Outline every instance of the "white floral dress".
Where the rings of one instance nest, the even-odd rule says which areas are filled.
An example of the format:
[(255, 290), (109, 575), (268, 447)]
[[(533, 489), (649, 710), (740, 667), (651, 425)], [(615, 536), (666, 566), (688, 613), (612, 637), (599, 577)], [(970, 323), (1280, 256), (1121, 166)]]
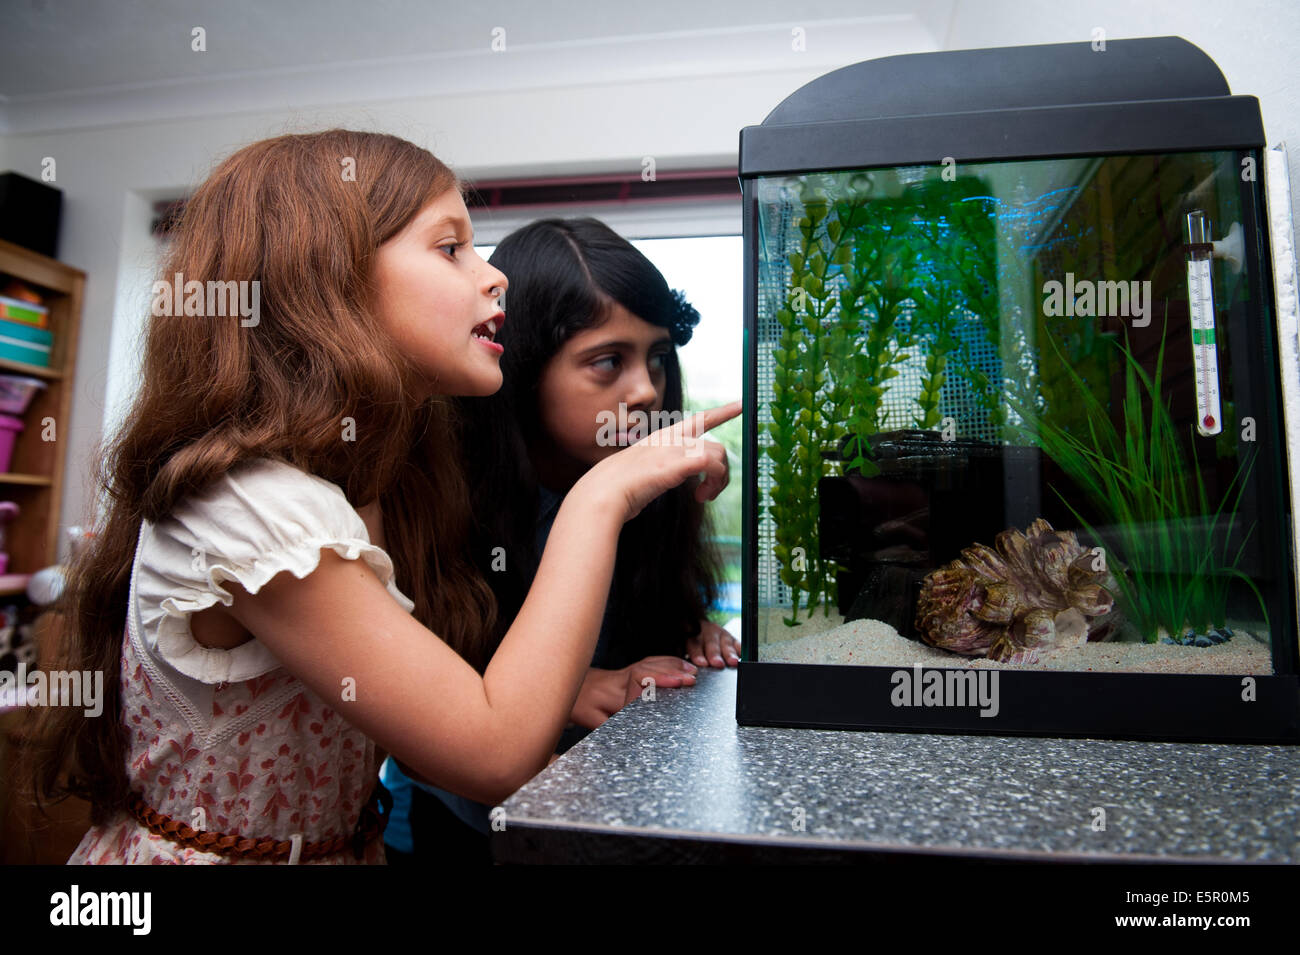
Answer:
[[(323, 547), (349, 560), (364, 560), (406, 611), (414, 604), (395, 587), (391, 558), (370, 540), (364, 523), (337, 486), (280, 462), (258, 461), (240, 466), (157, 525), (143, 523), (134, 563), (121, 661), (122, 718), (130, 736), (126, 770), (132, 788), (153, 810), (195, 829), (252, 838), (314, 843), (352, 834), (378, 776), (375, 745), (278, 663), (267, 647), (255, 639), (229, 650), (202, 647), (190, 636), (190, 615), (233, 599), (221, 584), (234, 579), (252, 594), (284, 570), (302, 580), (318, 566)], [(226, 864), (250, 861), (180, 845), (124, 814), (87, 832), (68, 863)], [(373, 838), (358, 861), (350, 849), (315, 861), (322, 864), (384, 863), (382, 839)]]

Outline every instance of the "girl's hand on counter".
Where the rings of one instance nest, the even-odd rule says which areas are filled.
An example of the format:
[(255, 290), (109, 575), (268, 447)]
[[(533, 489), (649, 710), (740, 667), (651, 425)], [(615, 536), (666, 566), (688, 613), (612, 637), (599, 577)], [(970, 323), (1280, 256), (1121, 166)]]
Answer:
[(643, 659), (619, 672), (625, 672), (625, 695), (623, 706), (639, 698), (645, 687), (642, 682), (647, 678), (653, 679), (657, 688), (691, 686), (696, 682), (696, 666), (678, 657), (664, 656), (651, 656)]
[(696, 667), (683, 659), (667, 656), (654, 656), (617, 670), (589, 668), (570, 717), (572, 723), (594, 730), (625, 705), (638, 697), (643, 689), (642, 680), (647, 677), (654, 679), (656, 687), (678, 687), (694, 685)]
[(709, 620), (702, 620), (700, 632), (687, 640), (685, 655), (698, 666), (710, 666), (718, 668), (738, 665), (740, 658), (740, 643), (731, 633)]

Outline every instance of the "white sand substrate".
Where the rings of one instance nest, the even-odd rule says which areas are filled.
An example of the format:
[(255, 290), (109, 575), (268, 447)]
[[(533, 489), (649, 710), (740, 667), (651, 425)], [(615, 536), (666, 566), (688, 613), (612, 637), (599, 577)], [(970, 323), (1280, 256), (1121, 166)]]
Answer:
[(824, 614), (825, 607), (818, 607), (810, 618), (806, 610), (800, 609), (797, 625), (790, 627), (783, 621), (791, 615), (791, 609), (787, 607), (759, 608), (759, 641), (761, 647), (769, 643), (782, 643), (812, 636), (844, 625), (844, 617), (831, 609), (829, 616)]
[[(997, 663), (983, 658), (971, 658), (941, 650), (902, 637), (888, 624), (873, 620), (858, 620), (784, 641), (760, 644), (760, 661), (770, 662), (907, 667), (920, 663), (925, 666), (1042, 670), (1097, 671), (1190, 674), (1273, 674), (1270, 647), (1240, 630), (1227, 642), (1210, 647), (1199, 647), (1131, 642), (1093, 642), (1081, 647), (1042, 652), (1036, 664)], [(789, 630), (781, 622), (777, 619), (775, 629)]]

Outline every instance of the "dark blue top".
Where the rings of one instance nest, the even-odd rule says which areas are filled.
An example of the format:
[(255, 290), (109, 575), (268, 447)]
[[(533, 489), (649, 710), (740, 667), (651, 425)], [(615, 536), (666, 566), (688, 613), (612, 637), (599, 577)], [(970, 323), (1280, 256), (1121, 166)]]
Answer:
[[(437, 796), (464, 823), (484, 834), (490, 833), (489, 813), (491, 807), (435, 787), (414, 781), (404, 774), (390, 757), (383, 766), (382, 781), (394, 796), (394, 807), (384, 834), (385, 842), (402, 851), (412, 852), (413, 844), (409, 823), (410, 789), (416, 786)], [(543, 552), (563, 496), (539, 485), (539, 506), (536, 541), (538, 555)], [(590, 667), (606, 668), (610, 641), (612, 610), (607, 600), (598, 640)], [(561, 754), (580, 741), (591, 730), (573, 724), (565, 729), (555, 750)]]

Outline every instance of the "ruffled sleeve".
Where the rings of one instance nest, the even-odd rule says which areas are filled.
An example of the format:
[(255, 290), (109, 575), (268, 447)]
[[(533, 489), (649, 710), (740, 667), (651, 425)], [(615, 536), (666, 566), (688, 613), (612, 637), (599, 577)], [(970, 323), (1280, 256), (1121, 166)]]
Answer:
[(230, 606), (234, 600), (224, 584), (232, 579), (253, 595), (279, 573), (287, 571), (302, 580), (319, 565), (321, 550), (328, 547), (344, 559), (365, 561), (403, 609), (410, 613), (414, 604), (396, 588), (392, 562), (385, 551), (371, 543), (364, 523), (338, 486), (283, 463), (267, 460), (241, 465), (200, 495), (187, 499), (166, 521), (142, 526), (135, 568), (135, 608), (143, 642), (150, 655), (192, 679), (208, 684), (249, 680), (281, 666), (268, 648), (255, 638), (232, 649), (207, 648), (196, 643), (191, 634), (190, 615), (217, 605)]

